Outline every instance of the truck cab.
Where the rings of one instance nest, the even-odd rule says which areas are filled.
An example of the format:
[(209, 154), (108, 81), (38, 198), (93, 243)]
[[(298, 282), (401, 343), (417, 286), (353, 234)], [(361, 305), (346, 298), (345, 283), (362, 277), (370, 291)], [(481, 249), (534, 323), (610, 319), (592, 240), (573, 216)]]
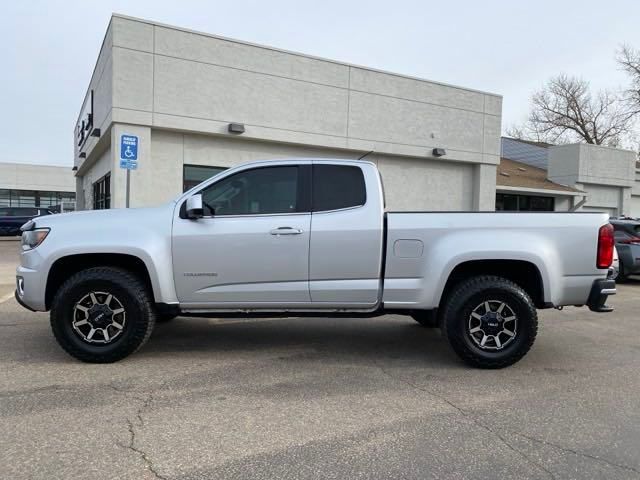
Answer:
[[(176, 295), (183, 309), (234, 309), (304, 310), (308, 308), (373, 310), (379, 306), (382, 292), (383, 225), (384, 217), (379, 174), (369, 162), (333, 162), (308, 160), (258, 164), (217, 176), (215, 181), (186, 193), (180, 201), (174, 217), (172, 250)], [(202, 199), (196, 210), (187, 208), (188, 200), (196, 195)]]

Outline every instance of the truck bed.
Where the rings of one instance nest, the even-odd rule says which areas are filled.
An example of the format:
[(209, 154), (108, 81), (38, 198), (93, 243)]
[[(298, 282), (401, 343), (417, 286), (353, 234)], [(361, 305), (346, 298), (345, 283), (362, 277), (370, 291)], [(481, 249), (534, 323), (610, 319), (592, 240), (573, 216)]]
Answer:
[(386, 212), (387, 235), (383, 301), (386, 308), (436, 308), (445, 287), (444, 282), (454, 269), (468, 262), (490, 261), (498, 259), (532, 265), (539, 276), (543, 286), (542, 299), (547, 306), (580, 305), (585, 304), (593, 281), (603, 276), (603, 270), (596, 268), (596, 253), (599, 227), (608, 223), (608, 215), (600, 213), (527, 212)]

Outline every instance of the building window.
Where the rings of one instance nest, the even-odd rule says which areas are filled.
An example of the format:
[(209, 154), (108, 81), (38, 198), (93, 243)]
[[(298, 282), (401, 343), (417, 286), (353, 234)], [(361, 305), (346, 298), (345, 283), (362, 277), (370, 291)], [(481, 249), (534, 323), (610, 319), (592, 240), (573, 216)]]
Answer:
[(0, 189), (0, 207), (7, 207), (11, 206), (11, 191), (7, 189)]
[(99, 180), (93, 184), (93, 209), (97, 210), (110, 208), (110, 172), (103, 177)]
[(555, 211), (555, 197), (510, 194), (496, 193), (496, 211)]
[(11, 189), (0, 189), (0, 207), (36, 207), (49, 208), (59, 205), (63, 202), (71, 203), (75, 203), (75, 194), (71, 192), (41, 191), (15, 190)]
[(183, 174), (183, 193), (198, 185), (204, 181), (212, 177), (225, 170), (225, 167), (206, 166), (190, 165), (184, 165)]

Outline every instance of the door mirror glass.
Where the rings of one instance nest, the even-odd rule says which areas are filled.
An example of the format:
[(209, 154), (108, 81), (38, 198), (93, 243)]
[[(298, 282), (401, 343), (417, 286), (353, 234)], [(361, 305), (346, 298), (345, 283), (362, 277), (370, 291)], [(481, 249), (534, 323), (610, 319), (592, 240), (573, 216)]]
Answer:
[(204, 214), (203, 209), (202, 194), (195, 194), (188, 198), (186, 204), (186, 212), (187, 218), (191, 219), (195, 219), (202, 218)]

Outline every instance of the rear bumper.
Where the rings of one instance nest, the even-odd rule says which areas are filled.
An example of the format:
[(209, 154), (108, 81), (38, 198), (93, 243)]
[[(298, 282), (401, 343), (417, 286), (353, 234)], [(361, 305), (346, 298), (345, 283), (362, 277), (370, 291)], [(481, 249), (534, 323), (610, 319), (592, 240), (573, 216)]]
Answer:
[(613, 307), (606, 305), (606, 301), (609, 295), (616, 295), (616, 287), (614, 279), (599, 279), (594, 281), (591, 290), (587, 303), (587, 305), (591, 311), (604, 313), (613, 311)]

